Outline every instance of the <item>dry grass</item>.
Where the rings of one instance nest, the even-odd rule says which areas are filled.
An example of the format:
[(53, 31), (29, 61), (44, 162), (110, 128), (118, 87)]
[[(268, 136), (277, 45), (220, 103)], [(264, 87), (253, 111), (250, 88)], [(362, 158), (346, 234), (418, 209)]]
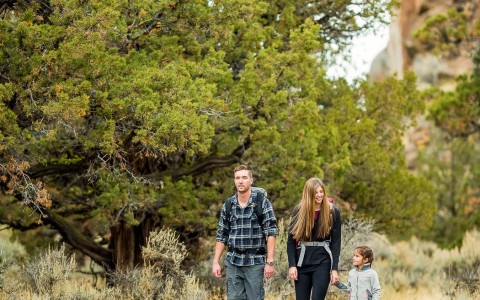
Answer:
[[(101, 287), (93, 288), (91, 278), (83, 276), (72, 276), (75, 268), (75, 260), (65, 252), (65, 248), (51, 249), (24, 263), (4, 251), (0, 251), (0, 280), (0, 299), (12, 300), (25, 299), (67, 300), (126, 299), (164, 299), (168, 300), (205, 299), (220, 300), (225, 299), (224, 280), (213, 279), (210, 275), (210, 261), (199, 263), (194, 274), (185, 272), (181, 266), (186, 254), (185, 248), (173, 231), (166, 229), (153, 232), (147, 245), (144, 249), (145, 267), (113, 274), (116, 285), (112, 288)], [(440, 249), (434, 244), (413, 238), (409, 241), (392, 244), (383, 236), (371, 232), (371, 223), (347, 218), (344, 233), (344, 241), (342, 248), (341, 265), (346, 267), (340, 274), (343, 281), (347, 278), (351, 257), (347, 252), (355, 246), (361, 244), (367, 244), (374, 249), (376, 257), (373, 267), (378, 273), (382, 283), (382, 300), (419, 299), (480, 299), (480, 248), (478, 244), (480, 232), (476, 231), (468, 232), (460, 249), (446, 250)], [(279, 223), (280, 234), (277, 239), (276, 264), (277, 275), (265, 282), (266, 300), (294, 300), (293, 283), (287, 279), (288, 267), (286, 252), (286, 231), (284, 222)], [(326, 300), (346, 299), (346, 295), (339, 293), (335, 287), (331, 287)], [(10, 246), (5, 240), (0, 249), (20, 249), (20, 245)]]

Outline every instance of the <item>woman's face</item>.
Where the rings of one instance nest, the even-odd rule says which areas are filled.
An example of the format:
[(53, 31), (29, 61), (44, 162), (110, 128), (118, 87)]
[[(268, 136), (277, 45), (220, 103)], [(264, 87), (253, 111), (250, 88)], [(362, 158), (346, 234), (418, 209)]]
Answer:
[(315, 192), (315, 203), (319, 205), (322, 203), (324, 196), (324, 190), (322, 186), (318, 186)]

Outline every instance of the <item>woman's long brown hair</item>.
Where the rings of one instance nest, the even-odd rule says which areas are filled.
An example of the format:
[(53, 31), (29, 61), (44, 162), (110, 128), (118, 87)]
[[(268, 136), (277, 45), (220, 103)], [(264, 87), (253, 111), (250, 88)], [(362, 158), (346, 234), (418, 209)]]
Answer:
[(320, 213), (317, 225), (317, 238), (327, 238), (330, 234), (330, 230), (333, 221), (330, 212), (330, 206), (328, 201), (324, 184), (319, 178), (311, 178), (305, 183), (302, 198), (299, 203), (295, 208), (292, 217), (290, 227), (290, 232), (297, 241), (312, 241), (312, 230), (314, 225), (315, 203), (315, 195), (318, 187), (322, 187), (324, 193), (324, 197), (320, 207)]

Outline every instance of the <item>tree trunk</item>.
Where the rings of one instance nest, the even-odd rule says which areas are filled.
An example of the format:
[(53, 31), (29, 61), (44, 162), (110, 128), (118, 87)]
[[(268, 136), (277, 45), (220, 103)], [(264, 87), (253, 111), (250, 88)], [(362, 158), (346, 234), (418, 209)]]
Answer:
[(125, 221), (123, 221), (111, 227), (111, 235), (109, 248), (112, 250), (113, 260), (116, 270), (121, 270), (132, 269), (143, 264), (142, 247), (146, 245), (149, 234), (153, 227), (153, 222), (152, 218), (145, 218), (139, 225), (133, 226), (128, 226)]

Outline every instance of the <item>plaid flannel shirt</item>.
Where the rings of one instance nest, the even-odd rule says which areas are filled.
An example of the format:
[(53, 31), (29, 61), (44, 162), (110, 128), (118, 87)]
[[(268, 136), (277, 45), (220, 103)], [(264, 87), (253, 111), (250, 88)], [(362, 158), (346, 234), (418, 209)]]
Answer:
[(226, 203), (223, 204), (219, 220), (219, 226), (216, 237), (216, 241), (221, 242), (228, 246), (229, 250), (226, 257), (227, 261), (236, 266), (248, 266), (260, 264), (265, 264), (265, 255), (259, 254), (240, 254), (233, 252), (232, 248), (243, 249), (251, 249), (266, 248), (266, 238), (270, 236), (276, 236), (278, 231), (276, 218), (274, 214), (273, 208), (269, 200), (265, 196), (263, 203), (263, 227), (259, 225), (256, 213), (255, 204), (252, 197), (257, 197), (257, 193), (252, 191), (252, 193), (245, 208), (241, 208), (238, 202), (237, 195), (232, 196), (232, 208), (230, 214), (230, 223), (226, 218)]

